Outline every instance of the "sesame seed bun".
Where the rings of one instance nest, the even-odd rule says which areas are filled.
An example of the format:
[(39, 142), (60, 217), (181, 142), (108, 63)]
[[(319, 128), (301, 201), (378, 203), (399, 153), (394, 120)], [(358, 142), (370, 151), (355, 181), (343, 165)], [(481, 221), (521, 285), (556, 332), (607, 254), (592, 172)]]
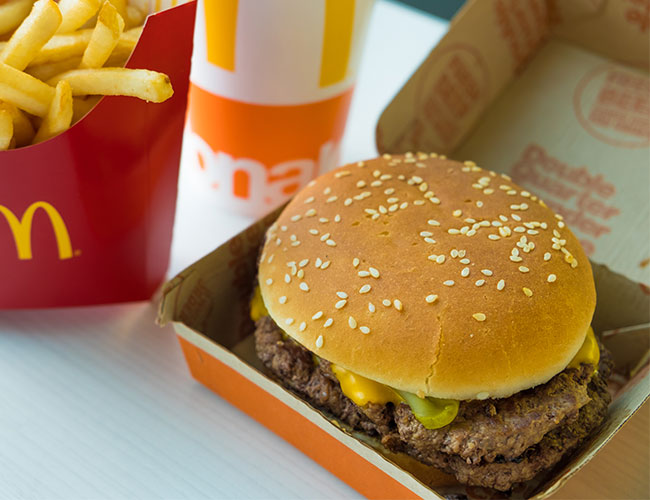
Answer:
[(434, 155), (406, 154), (347, 165), (318, 178), (295, 196), (268, 232), (259, 267), (259, 279), (263, 300), (272, 318), (291, 337), (321, 357), (368, 378), (408, 392), (461, 400), (505, 397), (545, 382), (564, 369), (583, 344), (597, 300), (590, 264), (575, 236), (544, 203), (512, 182), (507, 176), (481, 169), (471, 162), (459, 163)]

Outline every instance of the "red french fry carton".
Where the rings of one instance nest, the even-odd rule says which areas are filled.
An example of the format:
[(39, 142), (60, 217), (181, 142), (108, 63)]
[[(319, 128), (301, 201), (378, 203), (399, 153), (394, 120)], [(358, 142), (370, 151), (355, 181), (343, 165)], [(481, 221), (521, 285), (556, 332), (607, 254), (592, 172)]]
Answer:
[(177, 191), (177, 181), (188, 88), (193, 28), (196, 4), (191, 2), (147, 17), (142, 35), (125, 67), (161, 71), (169, 76), (174, 90), (174, 96), (163, 103), (155, 104), (128, 97), (105, 96), (90, 113), (64, 133), (38, 145), (0, 152), (0, 309), (74, 306), (148, 299), (163, 280), (168, 266)]

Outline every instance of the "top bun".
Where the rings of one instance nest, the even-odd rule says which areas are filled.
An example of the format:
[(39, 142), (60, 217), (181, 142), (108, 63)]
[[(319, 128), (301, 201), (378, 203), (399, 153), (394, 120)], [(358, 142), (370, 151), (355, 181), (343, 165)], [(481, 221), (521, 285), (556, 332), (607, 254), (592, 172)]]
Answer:
[(591, 266), (575, 236), (545, 204), (503, 175), (479, 168), (472, 162), (461, 163), (421, 153), (384, 157), (342, 167), (318, 178), (297, 194), (269, 229), (259, 265), (259, 279), (263, 300), (272, 318), (291, 337), (321, 357), (354, 372), (397, 389), (428, 396), (463, 400), (506, 397), (549, 380), (566, 367), (583, 343), (595, 308), (596, 298)]

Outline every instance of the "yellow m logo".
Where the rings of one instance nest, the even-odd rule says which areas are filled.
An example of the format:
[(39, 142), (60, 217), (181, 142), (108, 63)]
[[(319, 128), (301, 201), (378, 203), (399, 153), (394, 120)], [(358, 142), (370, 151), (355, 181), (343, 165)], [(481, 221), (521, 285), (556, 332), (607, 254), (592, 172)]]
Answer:
[(24, 213), (20, 220), (16, 217), (12, 211), (1, 205), (0, 206), (0, 212), (5, 218), (12, 232), (17, 250), (19, 260), (32, 260), (32, 247), (31, 242), (32, 224), (35, 213), (39, 208), (46, 212), (49, 217), (57, 242), (59, 257), (61, 259), (68, 259), (73, 256), (71, 242), (69, 234), (66, 225), (58, 211), (50, 204), (46, 202), (40, 201), (31, 204)]

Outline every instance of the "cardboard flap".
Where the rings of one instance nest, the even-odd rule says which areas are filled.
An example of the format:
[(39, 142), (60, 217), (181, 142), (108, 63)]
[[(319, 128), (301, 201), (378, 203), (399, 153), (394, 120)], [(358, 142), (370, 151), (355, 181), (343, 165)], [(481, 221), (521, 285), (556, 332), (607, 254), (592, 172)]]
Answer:
[(554, 35), (566, 41), (571, 42), (620, 62), (647, 69), (650, 61), (650, 6), (645, 1), (595, 0), (575, 0), (569, 1), (549, 0)]
[(377, 130), (377, 147), (380, 152), (432, 151), (448, 153), (461, 143), (485, 110), (536, 50), (546, 37), (549, 30), (548, 5), (542, 0), (523, 2), (516, 0), (482, 0), (470, 2), (455, 18), (448, 32), (381, 115)]

